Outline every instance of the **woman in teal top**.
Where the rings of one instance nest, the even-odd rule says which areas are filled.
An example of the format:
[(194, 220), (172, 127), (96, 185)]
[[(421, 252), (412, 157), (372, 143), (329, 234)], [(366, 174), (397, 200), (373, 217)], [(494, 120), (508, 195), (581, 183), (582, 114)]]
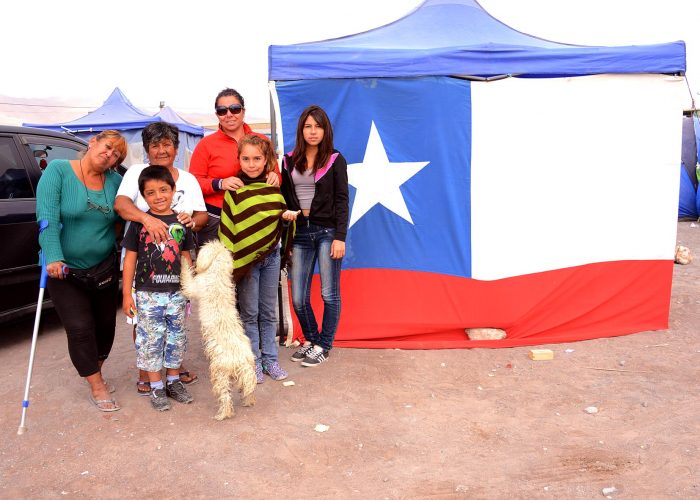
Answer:
[(70, 357), (80, 376), (86, 378), (91, 388), (91, 401), (102, 411), (115, 411), (120, 408), (110, 394), (110, 388), (102, 378), (101, 367), (111, 349), (115, 333), (116, 309), (118, 302), (118, 282), (102, 290), (87, 289), (77, 281), (66, 279), (66, 271), (90, 268), (103, 261), (115, 251), (116, 224), (121, 220), (112, 207), (122, 177), (112, 169), (126, 157), (127, 148), (125, 139), (117, 131), (107, 130), (90, 139), (88, 149), (80, 160), (54, 160), (46, 168), (38, 184), (37, 193), (37, 220), (49, 222), (40, 233), (39, 240), (45, 259), (48, 277), (47, 286), (57, 312), (66, 330)]

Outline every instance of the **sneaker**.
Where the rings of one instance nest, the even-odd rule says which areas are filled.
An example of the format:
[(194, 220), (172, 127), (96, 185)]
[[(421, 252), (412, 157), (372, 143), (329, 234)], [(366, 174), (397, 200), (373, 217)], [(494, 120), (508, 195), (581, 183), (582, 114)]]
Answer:
[(275, 361), (275, 362), (265, 365), (264, 365), (263, 369), (264, 373), (268, 374), (273, 380), (278, 381), (286, 379), (288, 377), (288, 373), (280, 367), (279, 363)]
[(316, 366), (326, 361), (329, 356), (329, 351), (325, 350), (319, 351), (315, 349), (311, 349), (307, 354), (303, 361), (302, 361), (301, 365), (307, 367), (311, 367)]
[(291, 361), (296, 362), (303, 361), (309, 351), (309, 350), (313, 348), (313, 344), (310, 344), (306, 345), (302, 345), (291, 357)]
[(188, 392), (184, 384), (180, 380), (176, 380), (176, 381), (166, 384), (166, 390), (167, 396), (181, 403), (187, 404), (192, 402), (193, 398)]
[(151, 404), (154, 409), (158, 411), (165, 411), (170, 409), (170, 404), (167, 397), (166, 390), (167, 389), (162, 388), (158, 389), (152, 389), (149, 396)]
[(262, 366), (256, 364), (255, 371), (257, 383), (260, 384), (264, 382), (264, 379)]

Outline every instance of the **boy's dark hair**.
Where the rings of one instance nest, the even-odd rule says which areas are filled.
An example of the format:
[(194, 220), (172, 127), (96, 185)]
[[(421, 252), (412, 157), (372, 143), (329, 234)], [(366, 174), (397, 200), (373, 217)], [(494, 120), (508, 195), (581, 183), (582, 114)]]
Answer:
[(139, 191), (143, 197), (146, 182), (152, 180), (159, 180), (167, 183), (174, 191), (176, 183), (173, 177), (167, 167), (155, 165), (148, 165), (140, 174), (138, 180)]

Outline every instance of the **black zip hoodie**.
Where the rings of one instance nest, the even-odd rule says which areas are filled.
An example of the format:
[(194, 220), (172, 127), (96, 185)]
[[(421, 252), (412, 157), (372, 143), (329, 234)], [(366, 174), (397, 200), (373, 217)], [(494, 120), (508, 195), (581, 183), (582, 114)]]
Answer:
[[(315, 177), (315, 193), (310, 207), (309, 220), (312, 224), (335, 229), (335, 240), (345, 241), (348, 227), (349, 207), (347, 164), (345, 158), (335, 149), (333, 154), (325, 166), (317, 170)], [(299, 202), (296, 193), (291, 173), (294, 168), (294, 164), (290, 153), (283, 157), (282, 168), (282, 175), (283, 179), (281, 190), (289, 209), (295, 211), (300, 210)]]

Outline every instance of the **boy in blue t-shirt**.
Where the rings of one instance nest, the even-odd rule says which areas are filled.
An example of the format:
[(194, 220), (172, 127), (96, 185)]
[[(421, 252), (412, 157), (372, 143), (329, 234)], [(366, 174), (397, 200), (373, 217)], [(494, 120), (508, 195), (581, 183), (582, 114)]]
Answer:
[[(154, 409), (161, 411), (170, 409), (169, 397), (181, 403), (189, 403), (194, 400), (178, 377), (187, 342), (184, 324), (185, 319), (186, 299), (180, 290), (180, 260), (182, 256), (191, 265), (190, 250), (195, 247), (192, 231), (179, 223), (171, 207), (176, 183), (167, 168), (160, 166), (149, 166), (142, 171), (138, 180), (139, 190), (149, 207), (149, 214), (169, 224), (170, 239), (158, 245), (141, 224), (132, 222), (125, 235), (122, 244), (126, 251), (123, 266), (123, 284), (134, 283), (136, 294), (135, 305), (130, 286), (123, 286), (123, 311), (130, 318), (137, 312), (139, 319), (136, 332), (137, 368), (148, 372), (151, 388), (150, 400)], [(161, 376), (161, 370), (165, 365), (168, 384), (164, 386)]]

